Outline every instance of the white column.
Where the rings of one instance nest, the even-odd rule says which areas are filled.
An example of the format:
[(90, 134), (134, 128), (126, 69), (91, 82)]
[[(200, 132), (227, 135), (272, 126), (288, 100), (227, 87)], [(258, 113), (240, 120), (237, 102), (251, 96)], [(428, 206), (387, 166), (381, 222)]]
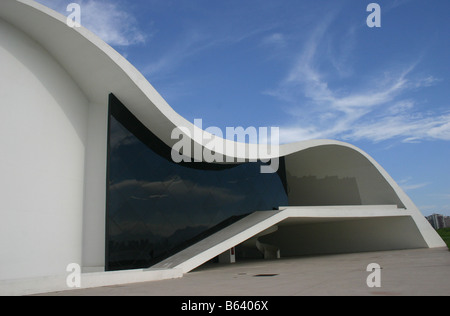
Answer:
[(230, 249), (219, 255), (219, 263), (234, 263), (236, 262), (235, 255), (235, 249), (234, 247)]

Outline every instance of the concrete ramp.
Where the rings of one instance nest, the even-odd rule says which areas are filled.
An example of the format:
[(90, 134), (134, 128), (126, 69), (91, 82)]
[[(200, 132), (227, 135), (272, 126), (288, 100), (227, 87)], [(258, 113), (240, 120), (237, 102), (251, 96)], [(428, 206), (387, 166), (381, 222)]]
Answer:
[(283, 219), (283, 211), (259, 211), (251, 214), (214, 234), (191, 246), (155, 265), (151, 268), (181, 268), (184, 274), (192, 270), (229, 249), (239, 244), (276, 224)]
[[(421, 248), (427, 246), (411, 212), (405, 209), (399, 209), (394, 205), (378, 205), (376, 206), (331, 206), (309, 207), (286, 207), (276, 211), (259, 211), (253, 213), (212, 235), (151, 267), (153, 268), (166, 269), (173, 268), (180, 269), (184, 274), (226, 251), (267, 230), (276, 225), (280, 227), (288, 227), (297, 231), (306, 225), (325, 223), (332, 223), (347, 222), (346, 231), (348, 227), (355, 227), (359, 225), (357, 220), (369, 221), (369, 225), (373, 231), (382, 233), (386, 241), (378, 245), (376, 240), (371, 240), (371, 243), (377, 245), (374, 249), (382, 248), (386, 250), (402, 248), (404, 238), (414, 241), (403, 248)], [(393, 231), (391, 236), (387, 236), (381, 226), (384, 222), (378, 221), (384, 218), (397, 218), (409, 223), (407, 229), (401, 228), (404, 232), (399, 241), (400, 235), (395, 233), (395, 228), (390, 227)], [(295, 233), (291, 233), (288, 237), (290, 245), (300, 244)], [(366, 249), (363, 243), (360, 251), (371, 251), (374, 246), (372, 245)], [(380, 227), (370, 226), (372, 218), (374, 225), (380, 225)], [(308, 240), (302, 240), (301, 243), (308, 243)], [(372, 234), (371, 238), (376, 239), (376, 235)], [(280, 234), (289, 230), (281, 230)], [(347, 224), (354, 220), (353, 224)]]

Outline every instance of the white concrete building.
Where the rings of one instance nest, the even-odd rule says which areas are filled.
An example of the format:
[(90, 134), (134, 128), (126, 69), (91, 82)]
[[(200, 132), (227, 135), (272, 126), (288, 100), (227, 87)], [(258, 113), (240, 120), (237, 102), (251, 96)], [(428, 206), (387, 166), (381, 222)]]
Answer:
[[(178, 277), (235, 246), (253, 244), (267, 256), (345, 252), (446, 246), (410, 199), (386, 172), (368, 155), (352, 145), (330, 140), (316, 140), (279, 146), (277, 155), (258, 156), (257, 145), (243, 145), (248, 149), (232, 157), (246, 159), (247, 163), (233, 164), (192, 163), (180, 166), (168, 160), (167, 153), (177, 140), (171, 138), (172, 129), (182, 126), (195, 133), (196, 127), (177, 114), (139, 72), (117, 52), (85, 28), (69, 28), (65, 17), (31, 0), (1, 0), (0, 5), (0, 198), (0, 294), (23, 294), (66, 289), (67, 265), (75, 262), (83, 268), (82, 287)], [(281, 158), (280, 170), (275, 174), (264, 176), (253, 170), (254, 165), (248, 159)], [(203, 175), (214, 173), (215, 183)], [(194, 147), (207, 145), (193, 140)], [(216, 147), (216, 155), (227, 155), (223, 152)], [(330, 232), (335, 237), (323, 239)], [(245, 171), (247, 178), (239, 178)]]

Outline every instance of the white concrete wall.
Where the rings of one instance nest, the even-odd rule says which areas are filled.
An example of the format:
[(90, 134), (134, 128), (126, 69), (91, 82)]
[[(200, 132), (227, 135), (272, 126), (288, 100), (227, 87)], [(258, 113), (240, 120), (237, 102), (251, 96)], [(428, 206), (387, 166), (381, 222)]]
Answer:
[(88, 108), (87, 100), (63, 68), (39, 45), (21, 32), (0, 19), (0, 200), (0, 280), (65, 274), (66, 265), (73, 262), (81, 264), (82, 254), (82, 220), (83, 211), (85, 155)]
[[(315, 147), (295, 153), (286, 157), (287, 180), (289, 193), (289, 201), (290, 205), (302, 206), (321, 205), (338, 205), (332, 196), (334, 188), (340, 193), (339, 199), (345, 202), (340, 205), (354, 205), (356, 200), (361, 200), (355, 205), (396, 205), (403, 208), (404, 204), (399, 198), (392, 187), (375, 166), (360, 153), (350, 148), (336, 145), (326, 145)], [(356, 191), (353, 187), (349, 186), (350, 190), (346, 193), (341, 186), (333, 182), (335, 178), (331, 177), (336, 177), (341, 180), (346, 179), (353, 181), (356, 185)], [(301, 184), (310, 177), (320, 182), (320, 192), (315, 192), (308, 190), (310, 186)], [(316, 203), (303, 203), (305, 198)], [(327, 181), (330, 183), (327, 187)]]
[(107, 161), (108, 97), (106, 94), (105, 99), (103, 104), (90, 104), (89, 110), (87, 148), (86, 154), (85, 183), (85, 194), (83, 224), (83, 256), (82, 265), (85, 269), (89, 267), (95, 270), (103, 270), (105, 265), (105, 229), (106, 207), (106, 183)]

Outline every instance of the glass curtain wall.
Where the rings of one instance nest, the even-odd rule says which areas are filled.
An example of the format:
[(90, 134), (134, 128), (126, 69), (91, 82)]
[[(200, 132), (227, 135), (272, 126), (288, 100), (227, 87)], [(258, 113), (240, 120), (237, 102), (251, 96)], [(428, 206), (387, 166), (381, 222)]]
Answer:
[(242, 217), (255, 211), (270, 210), (279, 206), (288, 204), (285, 182), (284, 160), (280, 161), (279, 173), (270, 174), (260, 174), (261, 162), (234, 164), (211, 164), (198, 162), (179, 164), (172, 162), (170, 154), (171, 149), (141, 123), (114, 95), (110, 95), (110, 104), (108, 146), (108, 160), (106, 238), (106, 271), (149, 267)]

